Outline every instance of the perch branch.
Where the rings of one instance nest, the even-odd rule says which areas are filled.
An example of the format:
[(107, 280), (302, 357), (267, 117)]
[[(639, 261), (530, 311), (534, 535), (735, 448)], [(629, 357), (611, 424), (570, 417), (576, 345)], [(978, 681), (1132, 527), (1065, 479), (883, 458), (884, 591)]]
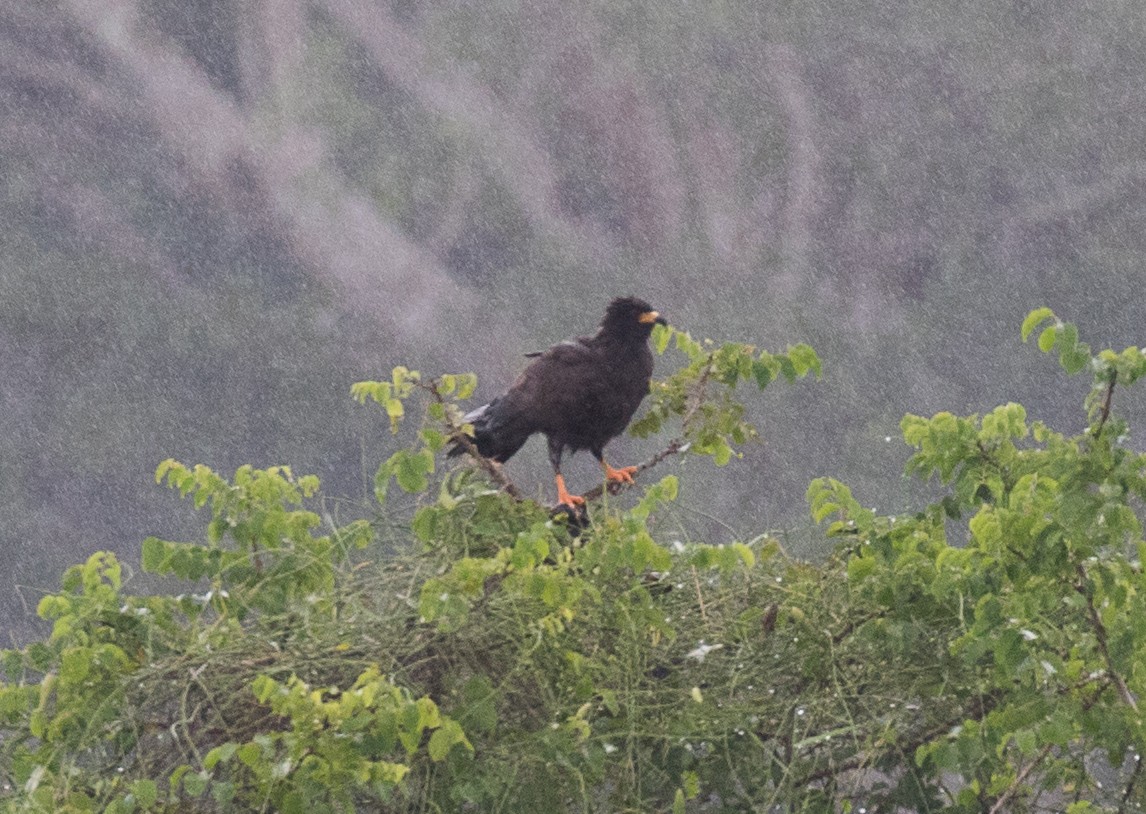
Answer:
[(498, 486), (515, 500), (523, 500), (524, 496), (511, 480), (507, 477), (499, 464), (481, 454), (472, 439), (455, 419), (450, 409), (452, 405), (442, 396), (436, 379), (428, 382), (419, 382), (419, 386), (430, 394), (434, 401), (443, 407), (442, 422), (448, 430), (448, 434), (452, 442), (458, 444)]

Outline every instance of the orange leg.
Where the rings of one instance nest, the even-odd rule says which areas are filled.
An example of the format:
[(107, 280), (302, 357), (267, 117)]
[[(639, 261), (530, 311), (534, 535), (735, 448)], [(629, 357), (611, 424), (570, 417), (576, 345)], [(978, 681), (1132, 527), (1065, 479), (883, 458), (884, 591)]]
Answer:
[(631, 466), (615, 469), (603, 460), (601, 462), (605, 472), (606, 478), (609, 482), (614, 482), (631, 484), (634, 483), (633, 475), (637, 474), (638, 466)]
[(580, 496), (570, 494), (567, 490), (563, 475), (557, 474), (555, 478), (558, 496), (558, 503), (573, 507), (585, 504), (584, 498)]

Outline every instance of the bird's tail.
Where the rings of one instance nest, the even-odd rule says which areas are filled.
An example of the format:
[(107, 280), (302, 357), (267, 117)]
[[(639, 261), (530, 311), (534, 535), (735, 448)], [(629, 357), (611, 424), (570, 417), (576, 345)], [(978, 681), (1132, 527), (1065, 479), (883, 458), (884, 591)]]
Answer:
[[(501, 399), (497, 399), (492, 402), (477, 408), (463, 417), (463, 422), (473, 426), (473, 435), (472, 440), (478, 451), (484, 457), (500, 462), (505, 462), (517, 452), (526, 441), (530, 433), (516, 426), (502, 407)], [(456, 440), (448, 451), (448, 457), (458, 456), (466, 450)]]

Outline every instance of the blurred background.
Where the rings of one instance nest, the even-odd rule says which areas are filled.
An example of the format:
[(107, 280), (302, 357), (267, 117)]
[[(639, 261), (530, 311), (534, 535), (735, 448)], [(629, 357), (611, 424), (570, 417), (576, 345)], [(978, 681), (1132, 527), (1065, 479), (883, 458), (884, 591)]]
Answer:
[[(477, 399), (494, 397), (525, 364), (521, 354), (593, 329), (611, 296), (638, 293), (691, 333), (776, 348), (808, 341), (823, 358), (825, 380), (748, 394), (764, 440), (722, 471), (703, 460), (665, 463), (660, 472), (686, 471), (675, 532), (712, 542), (809, 527), (802, 494), (812, 476), (836, 475), (881, 512), (909, 508), (917, 490), (899, 476), (908, 452), (897, 436), (902, 413), (981, 412), (1011, 399), (1066, 431), (1080, 430), (1086, 381), (1061, 378), (1054, 361), (1019, 343), (1019, 323), (1030, 308), (1049, 304), (1096, 346), (1142, 343), (1142, 258), (1146, 245), (1146, 20), (1137, 0), (972, 0), (966, 3), (730, 0), (718, 3), (395, 0), (0, 0), (0, 558), (0, 620), (17, 637), (62, 567), (104, 547), (132, 557), (144, 536), (193, 537), (202, 522), (152, 475), (166, 456), (219, 469), (283, 463), (320, 476), (340, 513), (370, 515), (372, 474), (391, 444), (384, 416), (349, 399), (351, 382), (387, 376), (392, 365), (480, 375)], [(527, 493), (550, 494), (543, 442), (533, 440), (508, 468)], [(624, 439), (610, 455), (619, 465), (648, 457), (660, 441)], [(577, 489), (599, 476), (586, 455), (569, 477)], [(1140, 394), (1120, 392), (1119, 408), (1135, 416)]]

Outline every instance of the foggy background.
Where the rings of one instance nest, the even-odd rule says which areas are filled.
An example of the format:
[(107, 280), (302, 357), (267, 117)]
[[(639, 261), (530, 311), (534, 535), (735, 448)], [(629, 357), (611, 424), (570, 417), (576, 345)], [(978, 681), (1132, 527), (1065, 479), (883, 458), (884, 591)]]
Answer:
[[(1049, 304), (1096, 346), (1142, 343), (1141, 259), (1146, 242), (1146, 16), (1137, 0), (908, 3), (820, 0), (801, 2), (368, 2), (364, 0), (0, 0), (0, 558), (0, 620), (16, 632), (64, 566), (104, 547), (134, 558), (143, 536), (193, 536), (203, 521), (152, 476), (166, 456), (232, 473), (237, 465), (290, 463), (298, 473), (316, 473), (347, 516), (371, 513), (371, 476), (390, 443), (385, 416), (348, 398), (351, 382), (385, 376), (396, 363), (430, 372), (478, 372), (478, 399), (495, 396), (525, 364), (521, 354), (594, 328), (611, 296), (637, 293), (693, 335), (752, 342), (769, 349), (808, 341), (823, 358), (825, 381), (747, 393), (765, 442), (722, 471), (701, 460), (665, 464), (653, 474), (684, 470), (679, 531), (712, 542), (809, 525), (802, 495), (812, 476), (836, 475), (881, 512), (907, 508), (916, 489), (899, 477), (908, 452), (897, 437), (902, 413), (980, 412), (1011, 399), (1066, 431), (1080, 430), (1086, 381), (1058, 376), (1054, 361), (1018, 341), (1019, 322), (1030, 308)], [(543, 442), (532, 441), (508, 469), (526, 493), (553, 495)], [(611, 452), (617, 466), (648, 457), (665, 439), (623, 440)], [(587, 455), (568, 471), (575, 490), (599, 477)], [(1116, 407), (1137, 416), (1140, 393), (1119, 391)]]

